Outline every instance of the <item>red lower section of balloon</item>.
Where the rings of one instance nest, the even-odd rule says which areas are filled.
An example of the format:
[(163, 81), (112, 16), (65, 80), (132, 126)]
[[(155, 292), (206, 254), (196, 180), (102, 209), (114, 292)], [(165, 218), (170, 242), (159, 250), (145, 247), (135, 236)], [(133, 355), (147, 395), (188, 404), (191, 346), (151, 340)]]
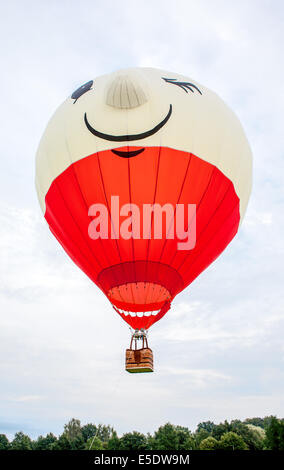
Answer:
[[(74, 262), (93, 280), (107, 296), (123, 319), (134, 328), (148, 328), (165, 314), (173, 298), (196, 278), (225, 248), (237, 232), (239, 224), (239, 199), (230, 180), (216, 167), (192, 154), (163, 147), (146, 147), (141, 153), (131, 158), (123, 158), (110, 151), (102, 151), (84, 158), (72, 164), (54, 180), (46, 196), (46, 210), (45, 217), (53, 233)], [(184, 206), (184, 229), (194, 230), (193, 218), (187, 211), (188, 204), (196, 204), (196, 243), (193, 249), (178, 249), (180, 238), (174, 229), (177, 217), (176, 204)], [(172, 205), (173, 211), (163, 216), (161, 238), (155, 238), (155, 216), (150, 217), (150, 231), (143, 231), (144, 204), (155, 204)], [(104, 238), (94, 239), (90, 229), (92, 221), (96, 220), (99, 213), (89, 209), (98, 203), (103, 205), (106, 216)], [(125, 239), (125, 228), (129, 222), (129, 212), (118, 213), (125, 204), (131, 204), (133, 217), (130, 228), (138, 237)], [(124, 150), (135, 151), (140, 147), (125, 147)], [(173, 238), (167, 237), (173, 228)], [(103, 233), (101, 224), (96, 228)], [(134, 204), (136, 208), (135, 217), (133, 211)]]

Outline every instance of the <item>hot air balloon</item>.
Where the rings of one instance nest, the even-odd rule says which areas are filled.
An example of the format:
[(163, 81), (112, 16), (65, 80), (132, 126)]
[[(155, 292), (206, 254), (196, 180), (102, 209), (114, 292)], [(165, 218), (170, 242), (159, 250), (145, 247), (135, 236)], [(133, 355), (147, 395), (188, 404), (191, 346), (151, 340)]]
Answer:
[[(39, 145), (36, 160), (36, 185), (39, 201), (50, 230), (70, 257), (104, 293), (116, 312), (133, 328), (132, 345), (126, 352), (126, 369), (130, 372), (153, 372), (153, 356), (147, 341), (147, 333), (152, 324), (160, 320), (170, 308), (174, 298), (220, 255), (236, 234), (244, 215), (251, 190), (252, 158), (248, 142), (238, 118), (216, 94), (190, 78), (174, 73), (151, 68), (128, 68), (90, 80), (75, 91), (58, 109), (50, 120)], [(142, 340), (142, 348), (137, 348), (138, 340)]]

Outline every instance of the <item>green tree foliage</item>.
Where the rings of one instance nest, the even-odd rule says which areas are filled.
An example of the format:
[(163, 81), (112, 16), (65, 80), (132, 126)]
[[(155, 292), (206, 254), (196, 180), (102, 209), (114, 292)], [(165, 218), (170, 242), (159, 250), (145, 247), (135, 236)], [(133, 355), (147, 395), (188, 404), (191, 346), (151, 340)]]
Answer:
[(111, 426), (101, 424), (97, 425), (90, 423), (82, 426), (78, 419), (71, 419), (64, 427), (64, 431), (58, 438), (51, 433), (44, 436), (39, 436), (36, 441), (32, 441), (30, 437), (21, 432), (16, 433), (11, 443), (4, 434), (0, 434), (0, 450), (10, 449), (17, 450), (86, 450), (137, 450), (141, 451), (150, 450), (191, 450), (195, 449), (210, 450), (259, 450), (263, 449), (284, 450), (284, 419), (278, 419), (274, 416), (267, 416), (263, 418), (249, 418), (244, 421), (236, 420), (226, 421), (217, 425), (210, 421), (200, 422), (194, 434), (187, 427), (179, 426), (168, 423), (158, 428), (154, 435), (145, 435), (136, 431), (127, 433), (119, 438), (116, 432)]
[(107, 443), (112, 436), (115, 431), (114, 430), (110, 425), (105, 425), (99, 424), (97, 428), (97, 436), (102, 442)]
[(197, 428), (197, 432), (201, 431), (199, 430), (204, 430), (208, 432), (208, 433), (212, 433), (213, 429), (217, 426), (211, 421), (205, 421), (207, 422), (202, 422), (198, 424)]
[(212, 437), (213, 437), (218, 440), (222, 437), (222, 435), (228, 432), (232, 431), (232, 427), (228, 422), (226, 419), (224, 423), (221, 423), (215, 426), (212, 431)]
[(85, 450), (103, 450), (104, 448), (103, 442), (102, 442), (98, 437), (94, 436), (88, 439), (85, 445)]
[(242, 437), (235, 433), (230, 431), (231, 432), (224, 433), (221, 437), (220, 441), (218, 443), (218, 448), (222, 450), (248, 450), (248, 446), (247, 445), (244, 441)]
[(72, 418), (64, 427), (64, 431), (62, 436), (62, 440), (64, 436), (67, 439), (62, 441), (64, 446), (65, 445), (70, 446), (71, 450), (84, 450), (85, 448), (86, 442), (84, 438), (81, 426), (80, 420)]
[(26, 435), (22, 432), (17, 432), (12, 442), (11, 443), (11, 449), (14, 450), (33, 450), (32, 441), (28, 435)]
[(276, 417), (272, 415), (268, 416), (266, 416), (263, 420), (264, 424), (264, 428), (266, 431), (268, 427), (269, 427), (271, 423), (271, 421)]
[(261, 440), (259, 435), (252, 429), (256, 428), (251, 426), (253, 425), (248, 425), (244, 423), (239, 420), (233, 420), (230, 424), (231, 431), (237, 434), (242, 437), (242, 438), (247, 445), (250, 451), (251, 450), (258, 450), (262, 449), (263, 445), (263, 441)]
[(64, 427), (64, 434), (70, 442), (71, 442), (78, 438), (78, 437), (82, 437), (82, 433), (80, 420), (72, 418)]
[(65, 433), (63, 433), (57, 440), (57, 441), (52, 444), (51, 449), (52, 450), (72, 450), (72, 446), (71, 443), (67, 437)]
[(114, 431), (112, 436), (110, 438), (107, 443), (107, 450), (118, 450), (119, 448), (120, 443), (120, 439), (118, 437), (116, 432)]
[(271, 422), (274, 417), (275, 416), (271, 415), (263, 418), (258, 417), (248, 418), (243, 422), (246, 424), (252, 424), (252, 425), (260, 427), (264, 429), (267, 429)]
[(130, 433), (125, 433), (119, 440), (119, 450), (139, 450), (141, 451), (149, 449), (147, 437), (144, 434), (134, 431)]
[(271, 417), (270, 423), (266, 430), (265, 448), (271, 450), (284, 450), (284, 424), (283, 420), (280, 420), (275, 417)]
[(251, 424), (246, 424), (250, 432), (251, 438), (249, 442), (246, 438), (245, 441), (248, 445), (250, 450), (263, 450), (266, 434), (263, 428), (262, 427)]
[(97, 426), (93, 424), (89, 423), (88, 423), (81, 428), (81, 432), (83, 437), (86, 443), (90, 438), (94, 437), (97, 433)]
[(264, 429), (264, 419), (259, 417), (254, 417), (252, 418), (247, 418), (244, 422), (244, 424), (249, 424), (260, 427)]
[(34, 450), (50, 450), (52, 449), (52, 445), (57, 441), (57, 437), (51, 433), (50, 433), (45, 436), (46, 437), (41, 436), (40, 435), (36, 441), (35, 441), (33, 446)]
[(114, 429), (110, 425), (106, 425), (100, 424), (97, 426), (93, 424), (90, 423), (85, 425), (81, 428), (81, 432), (85, 442), (87, 442), (90, 438), (95, 436), (99, 438), (104, 444), (107, 444), (109, 440), (113, 435), (115, 433)]
[(200, 450), (216, 450), (219, 448), (218, 443), (218, 442), (214, 437), (210, 436), (201, 441), (199, 447)]
[(195, 432), (195, 440), (197, 448), (198, 448), (201, 442), (208, 437), (210, 437), (210, 435), (209, 431), (208, 431), (203, 428), (201, 428)]
[(197, 445), (195, 437), (191, 433), (186, 439), (183, 446), (183, 450), (193, 450), (197, 449)]
[(0, 450), (8, 450), (10, 448), (10, 444), (8, 439), (5, 434), (0, 434)]
[(279, 440), (279, 447), (278, 451), (279, 450), (283, 451), (284, 449), (284, 422), (282, 421), (280, 421), (280, 425)]
[(70, 442), (72, 451), (73, 450), (85, 450), (86, 442), (84, 440), (82, 435), (80, 435), (74, 439), (71, 441)]
[[(202, 423), (198, 426), (196, 435), (196, 439), (199, 445), (202, 440), (210, 435), (219, 441), (223, 435), (229, 432), (233, 432), (241, 437), (249, 449), (250, 450), (261, 450), (263, 447), (263, 430), (259, 432), (260, 427), (256, 428), (254, 425), (249, 425), (245, 422), (241, 422), (240, 420), (232, 420), (230, 423), (226, 421), (217, 425), (207, 426), (207, 423)], [(211, 429), (211, 433), (209, 435), (209, 429)], [(204, 433), (207, 432), (207, 436)]]
[(166, 425), (160, 427), (154, 434), (151, 444), (153, 450), (185, 450), (188, 443), (188, 439), (192, 437), (190, 432), (188, 428), (180, 426), (176, 426), (169, 423), (164, 424)]

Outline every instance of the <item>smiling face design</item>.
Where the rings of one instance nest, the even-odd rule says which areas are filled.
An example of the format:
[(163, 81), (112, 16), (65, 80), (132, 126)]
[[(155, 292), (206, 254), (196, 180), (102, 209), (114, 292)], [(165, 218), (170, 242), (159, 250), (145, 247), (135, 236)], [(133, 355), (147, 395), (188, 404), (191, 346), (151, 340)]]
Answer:
[[(96, 136), (105, 140), (114, 142), (133, 141), (144, 139), (153, 135), (157, 132), (166, 124), (170, 117), (172, 113), (172, 105), (170, 104), (169, 110), (165, 118), (155, 126), (151, 129), (141, 133), (137, 134), (116, 135), (112, 135), (101, 132), (95, 129), (89, 124), (86, 112), (84, 115), (84, 119), (86, 126), (91, 133)], [(114, 92), (119, 93), (120, 103), (118, 107), (122, 107), (122, 97), (121, 95), (123, 87), (125, 88), (124, 93), (125, 94), (124, 99), (125, 103), (123, 108), (130, 108), (135, 107), (139, 105), (136, 92), (134, 86), (133, 89), (135, 94), (133, 95), (131, 103), (127, 80), (123, 81), (119, 78), (115, 80), (117, 82), (114, 86)], [(180, 82), (174, 81), (164, 78), (164, 80), (175, 85), (179, 86), (187, 92), (188, 89), (193, 92), (195, 88), (201, 95), (200, 90), (194, 85), (188, 82)], [(78, 96), (84, 93), (89, 90), (93, 82), (91, 81), (79, 88), (72, 96)], [(113, 102), (115, 101), (113, 96)], [(76, 98), (76, 102), (78, 98)]]
[[(42, 138), (37, 154), (36, 185), (41, 206), (51, 230), (67, 252), (78, 265), (103, 291), (123, 318), (134, 328), (147, 328), (161, 317), (165, 304), (170, 303), (174, 296), (195, 279), (224, 249), (236, 233), (247, 206), (251, 183), (251, 152), (244, 133), (236, 116), (215, 93), (191, 79), (174, 73), (148, 68), (130, 68), (92, 79), (78, 88), (59, 108), (51, 120)], [(104, 204), (111, 210), (111, 198), (119, 195), (121, 205), (135, 203), (139, 208), (144, 204), (197, 204), (197, 232), (196, 247), (189, 252), (176, 251), (177, 240), (136, 240), (106, 239), (92, 240), (88, 238), (89, 208), (94, 203)]]
[[(147, 99), (144, 92), (141, 88), (138, 81), (131, 81), (127, 75), (118, 75), (110, 84), (107, 95), (107, 104), (108, 104), (119, 109), (130, 109), (135, 108), (145, 103)], [(108, 141), (115, 142), (126, 142), (142, 140), (155, 134), (165, 125), (171, 116), (172, 112), (172, 104), (170, 104), (168, 112), (164, 119), (157, 124), (153, 128), (137, 134), (113, 135), (102, 132), (92, 126), (88, 120), (87, 113), (84, 113), (84, 119), (87, 129), (95, 136)], [(183, 81), (179, 81), (162, 77), (165, 82), (173, 84), (181, 88), (187, 93), (189, 89), (193, 94), (196, 91), (201, 94), (202, 94), (198, 87), (192, 83)], [(92, 89), (94, 82), (91, 80), (77, 89), (71, 96), (75, 104), (80, 97)], [(135, 156), (142, 152), (145, 149), (141, 149), (131, 152), (124, 150), (112, 150), (112, 152), (118, 156), (125, 158), (130, 158)]]
[[(130, 144), (140, 148), (163, 146), (192, 153), (217, 167), (232, 181), (241, 200), (241, 218), (246, 207), (250, 190), (242, 188), (243, 183), (239, 176), (240, 171), (247, 172), (251, 170), (251, 156), (246, 137), (238, 120), (234, 114), (216, 94), (189, 78), (166, 71), (148, 68), (133, 68), (119, 71), (93, 79), (78, 88), (59, 108), (51, 120), (41, 141), (37, 156), (37, 174), (42, 173), (37, 188), (42, 208), (45, 212), (44, 198), (53, 180), (72, 163), (91, 154), (105, 150), (112, 150), (117, 156), (134, 158), (137, 154), (129, 155), (127, 149)], [(46, 162), (46, 151), (48, 147), (48, 164)]]

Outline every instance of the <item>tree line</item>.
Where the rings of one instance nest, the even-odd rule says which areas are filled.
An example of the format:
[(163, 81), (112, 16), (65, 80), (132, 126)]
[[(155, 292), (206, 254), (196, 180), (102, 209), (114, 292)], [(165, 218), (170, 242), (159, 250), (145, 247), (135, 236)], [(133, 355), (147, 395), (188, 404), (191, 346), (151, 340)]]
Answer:
[(195, 431), (191, 431), (186, 427), (167, 423), (152, 434), (144, 434), (136, 431), (125, 433), (120, 437), (111, 425), (95, 424), (90, 423), (84, 425), (77, 419), (72, 418), (64, 427), (63, 433), (57, 437), (52, 432), (44, 436), (40, 435), (37, 439), (33, 440), (27, 435), (18, 431), (10, 442), (5, 434), (0, 434), (0, 450), (135, 450), (139, 451), (154, 450), (277, 450), (284, 450), (284, 419), (278, 419), (274, 416), (249, 418), (243, 421), (238, 420), (226, 421), (219, 424), (209, 421), (199, 423)]

